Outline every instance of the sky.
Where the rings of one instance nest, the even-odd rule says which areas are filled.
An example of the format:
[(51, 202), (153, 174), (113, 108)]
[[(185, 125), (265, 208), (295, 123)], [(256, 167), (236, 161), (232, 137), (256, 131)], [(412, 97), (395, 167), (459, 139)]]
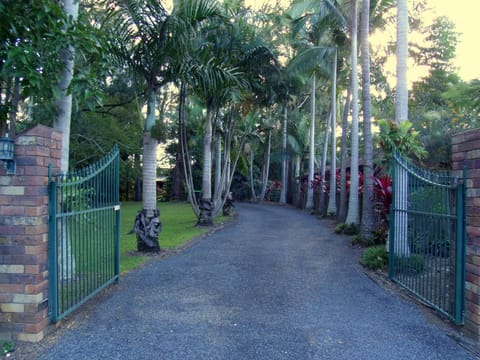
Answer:
[[(428, 0), (432, 10), (425, 14), (425, 20), (440, 16), (447, 16), (455, 25), (457, 32), (462, 33), (459, 36), (454, 64), (458, 69), (458, 73), (463, 80), (468, 81), (475, 79), (480, 79), (480, 30), (478, 30), (479, 22), (478, 14), (480, 14), (480, 0)], [(258, 7), (262, 4), (277, 0), (246, 0), (245, 3), (254, 7)], [(413, 77), (417, 77), (412, 73)]]
[(461, 33), (457, 47), (455, 64), (458, 68), (458, 73), (463, 80), (468, 81), (474, 79), (480, 79), (480, 63), (479, 59), (480, 53), (479, 25), (478, 14), (480, 14), (480, 0), (430, 0), (432, 6), (434, 6), (434, 11), (437, 16), (446, 16), (455, 24), (457, 32)]

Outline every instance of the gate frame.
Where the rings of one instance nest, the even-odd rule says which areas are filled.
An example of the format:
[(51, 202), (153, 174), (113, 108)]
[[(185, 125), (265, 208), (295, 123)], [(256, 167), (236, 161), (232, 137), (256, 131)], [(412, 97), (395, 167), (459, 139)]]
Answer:
[[(49, 317), (51, 322), (55, 323), (74, 311), (101, 291), (111, 284), (118, 283), (120, 274), (120, 219), (119, 180), (119, 150), (116, 144), (113, 149), (100, 160), (88, 167), (79, 171), (73, 171), (66, 174), (57, 173), (55, 176), (50, 166), (49, 171), (48, 192), (49, 196), (48, 209), (49, 214), (48, 227), (48, 247), (49, 279)], [(80, 214), (86, 211), (58, 212), (58, 189), (59, 183), (57, 179), (66, 178), (67, 180), (70, 175), (77, 176), (86, 172), (84, 182), (93, 176), (97, 176), (107, 169), (114, 162), (115, 170), (114, 191), (115, 197), (112, 202), (107, 206), (94, 208), (98, 211), (100, 210), (111, 209), (115, 211), (115, 222), (113, 259), (114, 267), (113, 276), (75, 303), (62, 311), (59, 309), (58, 298), (59, 279), (58, 275), (59, 271), (58, 234), (58, 220), (63, 217), (69, 214)], [(95, 210), (89, 209), (88, 212), (95, 212)]]
[[(450, 189), (455, 189), (455, 217), (456, 221), (455, 228), (455, 256), (451, 258), (455, 263), (455, 291), (454, 295), (455, 303), (454, 314), (451, 314), (429, 300), (423, 297), (398, 280), (394, 278), (395, 246), (394, 242), (395, 226), (395, 213), (404, 209), (395, 209), (395, 200), (397, 195), (395, 189), (395, 183), (398, 178), (396, 172), (397, 165), (403, 168), (407, 173), (407, 179), (409, 174), (419, 179), (423, 177), (412, 170), (414, 166), (395, 149), (392, 159), (392, 201), (390, 211), (390, 215), (389, 246), (387, 250), (389, 251), (389, 278), (394, 282), (425, 302), (436, 310), (455, 322), (456, 325), (463, 325), (465, 321), (466, 305), (465, 278), (466, 280), (466, 169), (464, 166), (462, 176), (446, 175), (451, 178), (456, 185), (450, 185)], [(443, 184), (438, 184), (431, 181), (432, 185), (446, 186)], [(427, 181), (425, 178), (421, 180)], [(408, 214), (408, 210), (404, 211)]]

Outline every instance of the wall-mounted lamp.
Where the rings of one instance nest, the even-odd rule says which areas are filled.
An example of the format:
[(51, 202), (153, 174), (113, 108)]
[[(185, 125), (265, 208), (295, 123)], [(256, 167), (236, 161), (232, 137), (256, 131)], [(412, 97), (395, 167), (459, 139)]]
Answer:
[(14, 146), (15, 144), (13, 140), (7, 137), (0, 137), (0, 160), (3, 161), (5, 169), (6, 169), (7, 175), (14, 175), (16, 172), (16, 166), (14, 158)]

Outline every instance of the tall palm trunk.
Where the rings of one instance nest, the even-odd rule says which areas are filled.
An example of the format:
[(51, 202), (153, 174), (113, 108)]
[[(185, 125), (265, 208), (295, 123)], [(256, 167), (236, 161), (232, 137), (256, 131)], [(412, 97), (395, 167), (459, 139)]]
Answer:
[(252, 200), (255, 202), (257, 201), (257, 197), (255, 189), (254, 176), (253, 171), (254, 157), (254, 153), (253, 148), (250, 148), (249, 159), (250, 179), (250, 183), (252, 196)]
[(362, 77), (363, 132), (364, 134), (364, 165), (363, 169), (364, 179), (362, 205), (362, 218), (360, 232), (363, 237), (371, 237), (375, 228), (373, 202), (373, 146), (371, 124), (371, 107), (370, 84), (370, 61), (369, 40), (370, 0), (363, 0), (361, 15), (361, 27), (360, 31), (361, 37), (361, 55)]
[(347, 145), (348, 123), (348, 114), (349, 116), (351, 101), (350, 103), (351, 91), (351, 81), (348, 87), (344, 109), (343, 108), (342, 123), (341, 148), (341, 155), (340, 160), (341, 164), (340, 175), (340, 201), (338, 215), (338, 222), (345, 222), (348, 207), (347, 180), (347, 176), (346, 172), (347, 166), (347, 154), (348, 150)]
[(311, 115), (309, 135), (309, 142), (310, 140), (309, 148), (309, 152), (308, 185), (307, 196), (306, 209), (311, 211), (314, 207), (314, 190), (312, 185), (314, 178), (315, 151), (315, 130), (316, 96), (316, 78), (315, 73), (312, 77), (311, 100)]
[(214, 112), (211, 106), (207, 106), (207, 113), (204, 131), (203, 158), (202, 185), (202, 191), (200, 205), (200, 213), (198, 221), (198, 225), (205, 226), (209, 226), (213, 225), (213, 212), (214, 208), (212, 198), (211, 188), (212, 168), (212, 128)]
[(336, 117), (337, 113), (336, 106), (336, 88), (337, 56), (337, 50), (335, 49), (333, 62), (332, 67), (332, 83), (331, 106), (332, 115), (331, 120), (331, 151), (330, 174), (330, 192), (329, 201), (327, 209), (327, 214), (331, 216), (335, 215), (337, 211), (336, 196), (336, 157), (337, 153), (336, 146)]
[[(408, 120), (408, 98), (407, 75), (408, 45), (408, 9), (407, 0), (397, 0), (397, 40), (396, 53), (397, 63), (396, 67), (397, 85), (396, 94), (397, 92), (395, 118), (396, 123)], [(409, 256), (410, 252), (408, 244), (408, 220), (406, 211), (407, 207), (408, 175), (404, 167), (398, 166), (395, 172), (396, 177), (394, 180), (394, 197), (395, 201), (394, 206), (398, 211), (395, 213), (394, 224), (395, 233), (394, 242), (396, 255), (405, 256)]]
[(351, 142), (350, 183), (349, 203), (346, 221), (347, 224), (358, 224), (359, 218), (359, 171), (358, 167), (359, 163), (358, 155), (359, 151), (359, 139), (358, 132), (359, 128), (358, 119), (359, 114), (358, 103), (358, 86), (357, 55), (358, 11), (358, 7), (357, 0), (352, 0), (351, 34), (351, 68), (352, 90), (352, 117)]
[(223, 191), (223, 187), (221, 183), (222, 173), (222, 140), (221, 135), (219, 131), (217, 131), (216, 139), (215, 160), (215, 191), (220, 193)]
[(282, 169), (281, 190), (279, 202), (281, 204), (286, 204), (286, 199), (287, 177), (287, 136), (288, 106), (286, 103), (284, 106), (284, 116), (282, 134)]
[(325, 188), (325, 184), (326, 170), (328, 154), (328, 145), (329, 133), (328, 129), (331, 118), (331, 113), (329, 113), (327, 119), (325, 129), (323, 145), (323, 149), (322, 156), (320, 174), (320, 190), (319, 188), (320, 194), (319, 198), (318, 211), (323, 215), (325, 211), (325, 195), (326, 197)]
[(156, 90), (151, 88), (148, 94), (147, 113), (143, 135), (143, 161), (142, 176), (143, 180), (142, 189), (142, 199), (143, 209), (137, 213), (135, 220), (134, 229), (137, 236), (137, 250), (143, 252), (159, 252), (160, 248), (158, 239), (158, 235), (161, 229), (161, 224), (159, 218), (160, 214), (157, 208), (156, 179), (156, 169), (157, 165), (156, 156), (158, 141), (152, 137), (150, 132), (155, 122), (156, 96)]
[(271, 134), (272, 132), (270, 128), (268, 131), (267, 150), (265, 155), (263, 168), (262, 175), (263, 173), (262, 184), (262, 188), (260, 196), (262, 202), (265, 198), (266, 191), (268, 183), (269, 175), (270, 160), (271, 146)]

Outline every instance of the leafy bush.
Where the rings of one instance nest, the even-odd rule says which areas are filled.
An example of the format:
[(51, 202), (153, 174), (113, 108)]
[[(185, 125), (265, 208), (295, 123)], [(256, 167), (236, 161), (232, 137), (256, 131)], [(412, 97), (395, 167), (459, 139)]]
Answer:
[(357, 225), (352, 223), (350, 224), (342, 223), (340, 223), (335, 227), (334, 232), (338, 234), (353, 235), (357, 235), (359, 232)]
[(15, 350), (15, 346), (13, 342), (11, 341), (7, 341), (2, 343), (2, 355), (6, 355), (9, 354)]
[(375, 270), (384, 268), (388, 262), (388, 254), (386, 250), (385, 246), (382, 245), (378, 246), (374, 246), (366, 249), (360, 261), (363, 266), (371, 270)]
[(365, 247), (370, 247), (376, 245), (377, 245), (374, 241), (374, 239), (369, 237), (362, 237), (362, 236), (358, 234), (351, 237), (353, 238), (351, 240), (352, 246), (359, 245)]
[(337, 224), (334, 230), (335, 233), (338, 234), (343, 234), (344, 230), (346, 226), (346, 224), (344, 223), (341, 223)]

